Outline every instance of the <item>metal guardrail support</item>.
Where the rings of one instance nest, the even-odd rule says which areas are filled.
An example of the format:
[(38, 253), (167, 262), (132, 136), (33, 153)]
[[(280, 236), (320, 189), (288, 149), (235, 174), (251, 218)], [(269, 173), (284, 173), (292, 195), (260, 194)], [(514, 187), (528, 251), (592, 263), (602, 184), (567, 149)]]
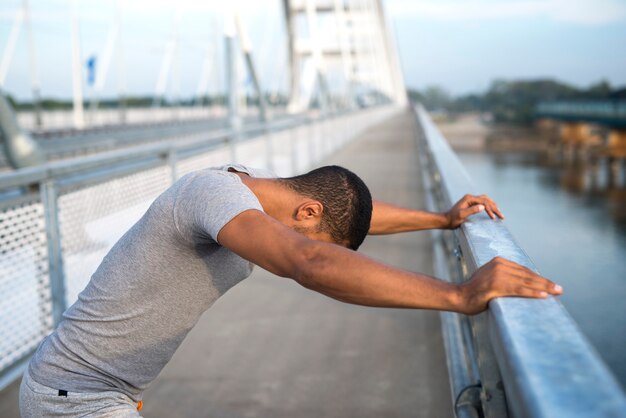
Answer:
[(52, 300), (52, 317), (54, 326), (58, 325), (67, 306), (63, 267), (63, 262), (57, 200), (57, 190), (55, 181), (50, 179), (40, 183), (40, 190), (42, 203), (44, 207), (46, 238), (48, 249), (48, 258), (50, 285)]
[[(472, 319), (473, 344), (477, 351), (480, 378), (482, 411), (486, 417), (551, 418), (626, 417), (626, 397), (619, 384), (556, 297), (547, 299), (499, 298), (491, 301), (487, 312), (480, 317)], [(456, 257), (449, 251), (459, 245), (461, 259), (452, 262), (447, 274), (454, 280), (464, 280), (478, 268), (496, 256), (501, 256), (537, 271), (533, 263), (519, 246), (501, 221), (491, 221), (486, 214), (478, 214), (447, 238), (447, 244), (436, 240), (435, 255), (439, 254), (438, 266), (445, 266), (446, 260), (441, 260), (442, 248), (447, 245), (447, 261)], [(419, 106), (416, 110), (417, 122), (421, 131), (419, 143), (422, 172), (428, 179), (426, 185), (434, 207), (448, 208), (466, 193), (477, 193), (475, 188), (459, 160), (423, 108)], [(461, 361), (471, 350), (472, 342), (464, 341), (465, 348), (459, 347), (458, 329), (452, 323), (452, 329), (444, 330), (453, 397), (460, 396), (458, 388), (473, 383), (470, 371), (472, 361)], [(457, 411), (459, 417), (468, 417), (473, 411)], [(438, 267), (441, 271), (445, 273), (446, 267)], [(442, 322), (444, 326), (449, 323), (447, 319)]]
[(174, 149), (170, 148), (167, 153), (165, 157), (165, 160), (170, 169), (171, 177), (171, 182), (172, 184), (176, 182), (178, 178), (177, 167), (178, 156), (177, 155)]

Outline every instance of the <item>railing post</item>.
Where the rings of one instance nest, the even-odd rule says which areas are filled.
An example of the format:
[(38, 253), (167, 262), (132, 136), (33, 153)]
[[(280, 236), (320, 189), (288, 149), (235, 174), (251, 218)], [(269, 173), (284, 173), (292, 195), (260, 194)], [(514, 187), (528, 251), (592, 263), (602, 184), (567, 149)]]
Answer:
[(52, 313), (53, 323), (55, 327), (58, 325), (67, 306), (64, 272), (58, 211), (58, 204), (57, 187), (55, 183), (52, 179), (44, 180), (40, 185), (41, 198), (44, 209), (46, 236), (48, 255), (49, 273), (52, 302)]
[(289, 142), (291, 146), (291, 156), (292, 176), (298, 175), (298, 151), (297, 146), (298, 148), (299, 137), (298, 133), (299, 125), (293, 125), (290, 129), (290, 138)]
[(228, 16), (225, 23), (224, 30), (224, 45), (226, 74), (228, 93), (228, 122), (232, 132), (227, 141), (228, 141), (231, 157), (231, 162), (236, 162), (236, 144), (239, 138), (241, 129), (241, 121), (239, 105), (238, 70), (235, 53), (235, 27), (234, 16)]
[(502, 379), (488, 334), (489, 330), (488, 323), (489, 319), (487, 311), (471, 318), (474, 344), (475, 344), (481, 385), (481, 399), (484, 413), (486, 417), (506, 417), (508, 416), (506, 399)]
[(177, 158), (176, 151), (174, 148), (170, 148), (167, 153), (166, 156), (166, 164), (170, 166), (172, 184), (173, 184), (178, 180), (177, 169)]
[(311, 118), (308, 120), (309, 142), (309, 165), (307, 168), (311, 167), (316, 159), (317, 132), (316, 119)]
[(266, 119), (263, 123), (263, 129), (266, 141), (266, 163), (269, 170), (275, 171), (273, 143), (271, 129)]
[(239, 135), (239, 133), (235, 131), (232, 131), (230, 135), (226, 138), (226, 142), (228, 146), (231, 160), (233, 163), (237, 162), (237, 158), (236, 145)]
[[(464, 337), (466, 349), (471, 352), (475, 359), (480, 379), (480, 399), (484, 416), (488, 418), (509, 417), (507, 402), (503, 382), (489, 335), (489, 315), (484, 311), (482, 314), (465, 318), (470, 329)], [(479, 266), (474, 265), (472, 256), (464, 257), (464, 251), (470, 251), (462, 245), (459, 238), (460, 231), (455, 231), (452, 235), (453, 254), (456, 261), (452, 261), (453, 266), (456, 265), (457, 273), (460, 280), (465, 281)], [(438, 172), (439, 182), (439, 189), (443, 188), (441, 174)]]

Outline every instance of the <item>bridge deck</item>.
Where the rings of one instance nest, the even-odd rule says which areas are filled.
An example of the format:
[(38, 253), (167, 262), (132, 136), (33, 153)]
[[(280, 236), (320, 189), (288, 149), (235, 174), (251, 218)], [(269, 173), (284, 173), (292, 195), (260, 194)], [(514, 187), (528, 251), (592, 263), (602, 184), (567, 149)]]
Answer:
[[(143, 414), (147, 417), (304, 417), (451, 417), (450, 398), (438, 314), (434, 312), (368, 308), (343, 304), (302, 288), (290, 280), (278, 278), (258, 268), (251, 278), (230, 291), (204, 315), (160, 376), (146, 393)], [(374, 197), (403, 205), (420, 207), (422, 200), (414, 141), (414, 124), (411, 114), (407, 113), (395, 117), (364, 134), (325, 162), (344, 165), (362, 176), (371, 188)], [(431, 248), (427, 232), (367, 238), (362, 251), (373, 257), (403, 268), (431, 273)], [(16, 408), (18, 384), (14, 384), (0, 395), (0, 417), (18, 417)]]

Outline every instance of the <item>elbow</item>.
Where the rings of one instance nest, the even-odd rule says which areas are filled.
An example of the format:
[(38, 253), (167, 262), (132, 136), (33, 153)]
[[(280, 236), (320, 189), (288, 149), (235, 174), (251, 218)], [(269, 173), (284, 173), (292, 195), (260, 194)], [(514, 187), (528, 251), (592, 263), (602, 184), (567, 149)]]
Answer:
[(386, 234), (387, 231), (384, 229), (380, 227), (376, 226), (370, 226), (369, 230), (368, 231), (368, 235), (382, 235)]

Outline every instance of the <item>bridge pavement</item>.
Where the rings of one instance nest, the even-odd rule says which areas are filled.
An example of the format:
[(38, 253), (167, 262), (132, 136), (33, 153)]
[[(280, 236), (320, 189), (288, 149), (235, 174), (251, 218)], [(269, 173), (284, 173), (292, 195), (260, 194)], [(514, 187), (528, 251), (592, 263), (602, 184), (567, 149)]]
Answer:
[[(434, 312), (359, 307), (340, 303), (300, 287), (293, 282), (257, 269), (251, 277), (231, 290), (202, 317), (168, 365), (145, 394), (143, 415), (147, 417), (289, 418), (384, 417), (453, 417), (438, 314)], [(375, 198), (418, 208), (423, 204), (414, 142), (415, 128), (411, 113), (404, 113), (370, 130), (324, 162), (343, 165), (361, 175), (370, 187)], [(431, 251), (428, 233), (422, 232), (366, 239), (361, 251), (370, 256), (405, 269), (432, 273)], [(0, 417), (17, 417), (17, 383), (0, 394)]]

